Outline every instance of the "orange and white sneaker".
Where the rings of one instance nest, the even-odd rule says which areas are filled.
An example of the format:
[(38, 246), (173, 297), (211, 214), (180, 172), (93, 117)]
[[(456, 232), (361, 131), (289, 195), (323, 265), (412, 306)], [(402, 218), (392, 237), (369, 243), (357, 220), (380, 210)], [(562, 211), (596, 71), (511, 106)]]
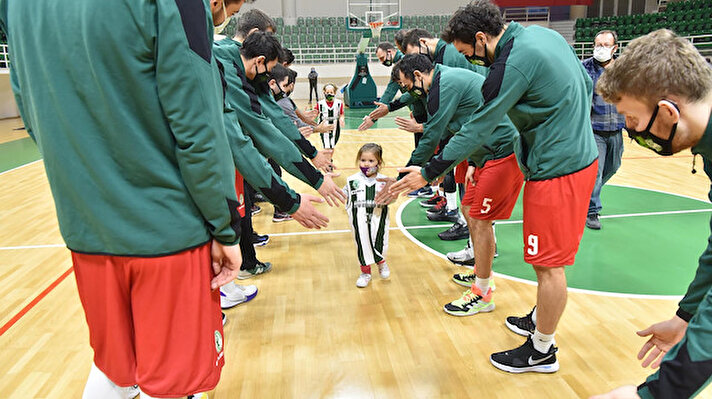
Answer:
[(445, 305), (443, 308), (446, 313), (456, 316), (468, 316), (483, 312), (492, 312), (495, 308), (491, 286), (484, 295), (479, 288), (473, 285), (470, 289), (466, 290), (460, 298)]

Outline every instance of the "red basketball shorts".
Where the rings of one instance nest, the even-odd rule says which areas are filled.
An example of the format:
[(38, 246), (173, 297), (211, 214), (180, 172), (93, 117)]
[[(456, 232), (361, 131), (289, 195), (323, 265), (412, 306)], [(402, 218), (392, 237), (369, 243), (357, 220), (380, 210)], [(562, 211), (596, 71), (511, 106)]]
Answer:
[(573, 265), (583, 233), (591, 194), (594, 186), (598, 168), (598, 160), (578, 172), (556, 178), (539, 181), (528, 181), (525, 186), (523, 197), (523, 221), (524, 259), (527, 263), (538, 266), (555, 267)]
[(217, 385), (224, 362), (223, 351), (223, 333), (218, 290), (211, 291), (210, 282), (214, 275), (211, 266), (210, 243), (178, 254), (151, 258), (96, 255), (71, 253), (79, 294), (86, 316), (96, 365), (111, 381), (120, 386), (139, 385), (144, 392), (151, 396), (181, 397), (211, 390)]

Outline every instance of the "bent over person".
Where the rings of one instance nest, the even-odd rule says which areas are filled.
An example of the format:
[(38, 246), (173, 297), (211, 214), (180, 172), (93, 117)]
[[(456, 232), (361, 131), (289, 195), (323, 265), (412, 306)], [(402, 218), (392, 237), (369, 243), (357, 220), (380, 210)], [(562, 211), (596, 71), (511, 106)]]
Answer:
[[(11, 80), (23, 121), (40, 148), (56, 207), (61, 234), (71, 253), (78, 289), (87, 320), (94, 360), (84, 392), (84, 398), (126, 398), (125, 388), (138, 384), (143, 397), (182, 397), (211, 390), (217, 385), (224, 364), (222, 326), (218, 287), (234, 279), (242, 259), (238, 248), (239, 222), (234, 169), (222, 119), (221, 82), (212, 54), (213, 15), (202, 0), (131, 2), (76, 0), (58, 3), (51, 0), (0, 1), (0, 21), (13, 51)], [(239, 9), (243, 1), (223, 1), (216, 15), (218, 25)]]

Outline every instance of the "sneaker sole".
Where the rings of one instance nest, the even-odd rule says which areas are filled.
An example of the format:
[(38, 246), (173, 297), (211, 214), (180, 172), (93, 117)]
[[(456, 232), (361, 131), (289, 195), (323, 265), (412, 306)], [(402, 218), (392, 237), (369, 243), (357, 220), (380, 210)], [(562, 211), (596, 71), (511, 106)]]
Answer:
[(460, 312), (452, 311), (448, 310), (445, 306), (443, 306), (443, 310), (447, 313), (451, 315), (460, 317), (471, 316), (480, 313), (485, 313), (492, 312), (495, 308), (495, 304), (493, 303), (486, 307), (478, 310), (474, 312)]
[(254, 243), (253, 244), (254, 247), (258, 247), (267, 245), (270, 241), (269, 237), (268, 239), (262, 242)]
[(469, 233), (464, 235), (454, 236), (448, 236), (441, 233), (439, 233), (438, 236), (441, 240), (448, 241), (453, 241), (465, 239), (469, 238)]
[(238, 305), (249, 302), (250, 301), (255, 298), (258, 292), (257, 290), (256, 292), (251, 295), (245, 297), (245, 300), (234, 303), (230, 302), (228, 302), (228, 304), (224, 306), (222, 296), (221, 299), (221, 309), (225, 310), (233, 308)]
[(534, 366), (517, 368), (498, 363), (490, 357), (490, 361), (492, 365), (498, 369), (506, 372), (518, 374), (527, 372), (550, 373), (556, 373), (559, 369), (559, 364), (557, 359), (553, 364), (542, 365), (538, 365)]
[[(459, 285), (466, 287), (471, 287), (473, 283), (468, 283), (462, 282), (453, 278), (452, 277), (452, 281), (453, 281)], [(491, 282), (489, 286), (492, 290), (493, 292), (496, 291), (496, 287), (493, 279)]]
[(282, 222), (289, 221), (293, 220), (293, 218), (283, 218), (277, 219), (273, 218), (272, 220), (275, 224), (276, 223)]
[(436, 195), (433, 193), (429, 194), (419, 194), (418, 193), (417, 198), (429, 199), (434, 197)]
[(505, 321), (505, 325), (513, 332), (519, 335), (523, 336), (528, 337), (532, 335), (532, 333), (528, 331), (520, 329), (520, 328), (510, 323), (506, 320)]
[(238, 274), (237, 279), (243, 280), (255, 277), (266, 273), (270, 271), (271, 271), (271, 267), (270, 269), (264, 271), (260, 273), (254, 274), (250, 274), (249, 276), (245, 275), (242, 275)]

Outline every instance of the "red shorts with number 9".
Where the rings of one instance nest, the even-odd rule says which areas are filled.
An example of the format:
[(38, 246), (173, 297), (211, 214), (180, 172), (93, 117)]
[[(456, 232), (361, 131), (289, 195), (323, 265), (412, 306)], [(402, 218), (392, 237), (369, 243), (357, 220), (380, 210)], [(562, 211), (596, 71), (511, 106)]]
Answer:
[(539, 181), (528, 181), (525, 186), (523, 197), (523, 221), (524, 259), (527, 263), (538, 266), (555, 267), (573, 265), (583, 233), (591, 195), (596, 179), (598, 168), (598, 160), (578, 172), (556, 178)]
[(477, 168), (474, 175), (475, 185), (467, 184), (465, 194), (462, 201), (463, 205), (470, 206), (469, 217), (481, 220), (504, 220), (510, 217), (520, 192), (524, 179), (523, 175), (519, 167), (514, 154), (507, 157), (488, 161), (481, 168)]

